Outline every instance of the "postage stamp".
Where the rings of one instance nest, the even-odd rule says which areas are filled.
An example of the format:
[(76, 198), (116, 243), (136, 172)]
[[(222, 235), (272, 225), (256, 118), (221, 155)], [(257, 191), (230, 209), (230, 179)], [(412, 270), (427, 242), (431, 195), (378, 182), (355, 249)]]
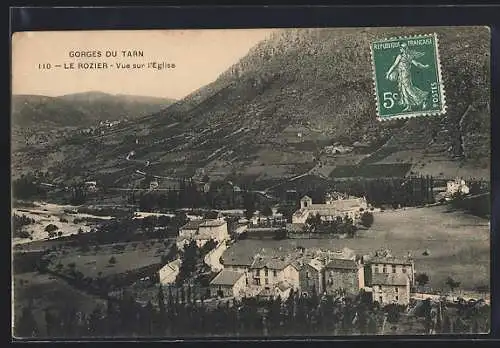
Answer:
[(445, 96), (438, 49), (438, 41), (437, 34), (430, 34), (392, 38), (376, 41), (371, 44), (372, 63), (376, 102), (378, 120), (385, 120), (399, 118), (440, 115), (446, 112)]

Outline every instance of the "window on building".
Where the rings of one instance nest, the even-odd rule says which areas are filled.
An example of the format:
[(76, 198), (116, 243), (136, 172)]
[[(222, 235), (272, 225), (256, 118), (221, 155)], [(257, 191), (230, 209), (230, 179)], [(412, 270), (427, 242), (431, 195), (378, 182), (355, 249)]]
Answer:
[(309, 279), (310, 277), (310, 276), (309, 272), (306, 272), (306, 278)]
[(383, 268), (383, 273), (387, 273), (387, 269), (385, 265)]
[(269, 282), (268, 278), (265, 278), (265, 284), (268, 285), (269, 283)]
[(399, 299), (397, 295), (395, 297), (396, 302), (397, 301), (399, 300)]
[(379, 298), (379, 303), (382, 303), (383, 302), (382, 297), (381, 295)]
[(267, 278), (268, 274), (268, 269), (266, 269), (268, 268), (264, 269), (264, 273)]
[(255, 284), (258, 285), (262, 284), (260, 282), (260, 278), (258, 278), (255, 280)]
[(395, 287), (395, 292), (398, 293), (398, 287)]
[(275, 270), (273, 270), (273, 276), (276, 277), (277, 275), (277, 271)]
[(406, 267), (403, 267), (402, 270), (403, 273), (406, 273), (407, 271)]
[(392, 268), (392, 273), (396, 273), (396, 268), (394, 265)]

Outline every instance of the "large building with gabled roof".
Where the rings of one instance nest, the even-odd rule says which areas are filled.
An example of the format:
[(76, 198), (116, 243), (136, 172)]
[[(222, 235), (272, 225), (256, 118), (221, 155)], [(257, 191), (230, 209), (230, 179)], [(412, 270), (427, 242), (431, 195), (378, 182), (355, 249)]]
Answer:
[(364, 197), (360, 198), (336, 193), (329, 193), (325, 199), (325, 203), (313, 203), (312, 198), (305, 196), (300, 200), (300, 209), (295, 212), (292, 216), (292, 224), (302, 224), (306, 222), (309, 217), (319, 215), (322, 220), (333, 220), (338, 216), (342, 217), (347, 216), (353, 219), (357, 219), (364, 210), (368, 209), (368, 205), (366, 200)]

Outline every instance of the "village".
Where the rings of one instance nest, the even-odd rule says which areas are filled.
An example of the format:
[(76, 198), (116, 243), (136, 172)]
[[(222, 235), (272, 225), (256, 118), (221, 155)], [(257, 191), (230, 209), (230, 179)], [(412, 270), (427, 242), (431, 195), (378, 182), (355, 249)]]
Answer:
[[(409, 306), (411, 296), (426, 296), (416, 292), (416, 275), (415, 262), (410, 252), (402, 256), (393, 256), (388, 249), (374, 250), (370, 254), (361, 255), (348, 248), (332, 249), (314, 247), (310, 248), (299, 247), (292, 249), (261, 248), (255, 254), (239, 253), (236, 247), (231, 247), (235, 242), (231, 239), (222, 213), (217, 219), (195, 219), (181, 227), (176, 241), (177, 249), (181, 250), (193, 240), (199, 248), (210, 241), (214, 241), (214, 247), (204, 258), (204, 263), (217, 275), (211, 280), (208, 293), (209, 297), (224, 298), (260, 297), (265, 299), (272, 298), (287, 298), (292, 290), (308, 296), (314, 293), (332, 295), (340, 292), (345, 294), (356, 295), (362, 290), (370, 297), (371, 301), (383, 305), (394, 304)], [(286, 223), (282, 214), (275, 212), (270, 216), (261, 216), (258, 212), (249, 220), (242, 217), (235, 231), (237, 235), (241, 234), (262, 236), (266, 231), (272, 233), (284, 229), (292, 234), (311, 228), (318, 216), (320, 221), (336, 221), (346, 219), (360, 224), (363, 216), (372, 221), (380, 209), (369, 206), (365, 198), (354, 197), (336, 192), (326, 194), (325, 203), (313, 203), (311, 197), (305, 196), (300, 199), (300, 208), (292, 214), (291, 223)], [(175, 283), (181, 266), (181, 259), (176, 259), (162, 268), (159, 272), (160, 285), (168, 286)], [(468, 194), (468, 188), (464, 180), (457, 179), (448, 183), (446, 191), (440, 196), (448, 198), (457, 193)]]
[[(489, 303), (489, 290), (483, 286), (472, 289), (467, 281), (443, 274), (446, 265), (433, 266), (432, 254), (441, 252), (432, 238), (416, 249), (409, 238), (407, 244), (369, 236), (384, 232), (389, 227), (375, 227), (385, 221), (398, 233), (409, 228), (393, 223), (392, 219), (414, 214), (420, 210), (444, 209), (458, 198), (470, 196), (470, 186), (462, 179), (449, 180), (446, 185), (433, 188), (433, 200), (418, 207), (393, 207), (388, 211), (384, 205), (373, 206), (367, 198), (334, 190), (325, 191), (323, 196), (313, 192), (299, 196), (295, 190), (285, 190), (289, 209), (283, 209), (283, 205), (257, 201), (247, 202), (248, 192), (231, 183), (233, 200), (237, 194), (247, 195), (242, 198), (244, 209), (228, 206), (217, 209), (183, 208), (169, 213), (155, 207), (154, 203), (143, 204), (145, 198), (162, 192), (157, 179), (149, 180), (148, 193), (139, 200), (147, 209), (113, 217), (112, 211), (66, 207), (51, 220), (52, 230), (48, 237), (28, 233), (29, 239), (19, 239), (14, 249), (23, 264), (30, 254), (36, 261), (31, 261), (36, 271), (64, 281), (74, 288), (107, 301), (106, 307), (129, 300), (152, 311), (179, 311), (178, 306), (208, 306), (214, 313), (228, 306), (239, 313), (253, 298), (255, 308), (263, 308), (258, 330), (271, 330), (261, 322), (270, 319), (269, 304), (278, 303), (284, 311), (287, 301), (314, 303), (362, 303), (371, 308), (381, 308), (377, 315), (394, 311), (407, 318), (405, 323), (391, 318), (392, 332), (406, 333), (413, 314), (424, 306), (436, 314), (417, 326), (425, 333), (439, 332), (443, 317), (456, 310), (481, 312)], [(24, 233), (37, 224), (38, 216), (50, 216), (45, 208), (57, 209), (57, 205), (42, 205), (37, 209), (17, 209)], [(89, 180), (80, 187), (90, 198), (102, 189), (97, 181)], [(390, 331), (386, 315), (374, 320), (373, 328), (378, 334)], [(197, 192), (208, 195), (210, 191), (203, 181)], [(77, 224), (81, 221), (78, 233), (70, 232)], [(453, 308), (446, 312), (443, 306)]]

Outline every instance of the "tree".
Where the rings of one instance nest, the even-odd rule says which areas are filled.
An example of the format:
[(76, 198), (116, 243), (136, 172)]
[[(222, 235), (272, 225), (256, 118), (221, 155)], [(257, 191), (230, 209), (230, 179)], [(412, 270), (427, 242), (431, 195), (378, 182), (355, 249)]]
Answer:
[(31, 305), (23, 308), (21, 315), (15, 327), (15, 332), (17, 336), (24, 338), (37, 337), (39, 333), (38, 327), (35, 318), (34, 318)]
[(184, 212), (180, 212), (176, 214), (175, 215), (172, 219), (172, 223), (173, 227), (177, 230), (188, 222), (188, 218), (186, 213)]
[(265, 206), (262, 211), (262, 213), (263, 215), (268, 217), (273, 215), (273, 213), (272, 209), (270, 205), (265, 205)]
[(101, 308), (98, 304), (90, 315), (89, 320), (89, 331), (91, 336), (97, 336), (99, 333), (102, 314)]
[(244, 202), (243, 202), (245, 210), (245, 216), (248, 220), (252, 218), (254, 213), (255, 213), (255, 200), (253, 194), (246, 192), (244, 196)]
[(56, 236), (56, 231), (59, 229), (58, 226), (57, 226), (53, 224), (50, 224), (45, 227), (45, 230), (48, 234), (49, 238), (52, 238)]
[(117, 264), (115, 263), (117, 262), (115, 257), (113, 256), (111, 256), (111, 257), (108, 262), (109, 262), (110, 266), (111, 265)]
[(76, 205), (80, 205), (84, 203), (85, 203), (86, 198), (87, 194), (85, 186), (85, 184), (80, 182), (76, 182), (78, 183), (74, 183), (71, 187), (72, 193), (71, 204)]
[(429, 276), (425, 273), (420, 273), (416, 275), (415, 280), (419, 286), (425, 286), (429, 281)]
[(178, 275), (176, 280), (177, 284), (181, 284), (186, 279), (195, 271), (199, 255), (199, 251), (197, 246), (196, 241), (192, 240), (185, 248), (181, 260), (181, 264)]
[(390, 304), (386, 306), (385, 310), (387, 314), (387, 321), (394, 324), (398, 322), (400, 315), (400, 313), (399, 308), (397, 304)]
[(64, 267), (62, 263), (59, 262), (56, 266), (56, 269), (59, 273), (63, 268)]
[(206, 174), (205, 174), (202, 179), (201, 182), (204, 183), (208, 183), (210, 180), (209, 176)]
[(361, 219), (361, 223), (364, 227), (368, 228), (371, 227), (374, 221), (374, 218), (373, 213), (369, 212), (363, 212), (363, 213), (360, 218)]
[(452, 292), (459, 287), (461, 283), (457, 281), (450, 277), (448, 277), (445, 284), (449, 286), (451, 291)]

